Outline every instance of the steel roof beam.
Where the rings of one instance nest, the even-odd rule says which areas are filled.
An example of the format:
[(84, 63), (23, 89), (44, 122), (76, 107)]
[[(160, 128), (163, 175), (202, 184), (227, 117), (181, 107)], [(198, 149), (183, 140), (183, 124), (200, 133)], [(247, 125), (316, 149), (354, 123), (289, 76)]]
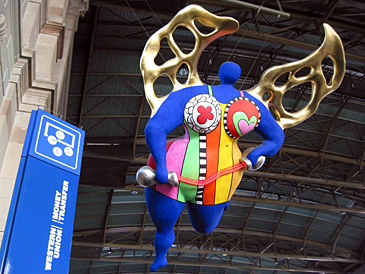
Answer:
[(107, 205), (106, 213), (104, 221), (103, 238), (103, 242), (105, 242), (106, 236), (106, 231), (108, 227), (108, 225), (110, 213), (112, 202), (114, 191), (114, 189), (111, 189), (109, 193), (109, 195)]
[[(311, 151), (310, 148), (304, 149), (296, 147), (289, 147), (293, 142), (286, 143), (282, 149), (282, 152), (287, 149), (290, 150), (302, 150), (303, 153), (298, 153), (294, 152), (294, 154), (303, 155), (314, 157), (320, 157), (322, 152), (323, 156), (322, 155), (323, 159), (332, 160), (360, 166), (364, 164), (364, 159), (357, 159), (353, 157), (349, 157), (345, 155), (334, 154), (328, 153), (323, 154), (323, 151)], [(141, 115), (141, 116), (134, 114), (125, 114), (123, 115), (89, 115), (82, 117), (85, 119), (97, 119), (120, 118), (126, 119), (131, 118), (139, 118), (148, 119), (151, 117), (148, 115)], [(121, 95), (117, 96), (109, 95), (96, 94), (91, 97), (117, 97), (115, 98), (124, 97), (141, 97), (136, 95)], [(333, 137), (341, 139), (361, 143), (362, 146), (363, 141), (359, 140), (336, 135), (330, 133), (330, 137)], [(239, 143), (239, 147), (244, 148), (248, 145), (252, 146), (253, 143), (258, 143), (255, 141), (250, 141), (246, 140), (244, 145), (242, 139)], [(144, 138), (144, 135), (138, 135), (136, 139), (136, 144), (141, 145), (146, 145), (146, 143), (140, 138)], [(296, 131), (305, 132), (316, 134), (323, 134), (325, 133), (311, 131), (306, 129), (295, 129)], [(68, 116), (67, 118), (72, 120), (77, 118), (77, 116)], [(292, 137), (296, 137), (288, 130), (288, 134), (290, 133)], [(174, 138), (177, 136), (170, 135), (169, 138)], [(305, 142), (303, 138), (297, 138), (303, 142)], [(100, 104), (106, 101), (102, 101)], [(315, 137), (316, 139), (321, 137)], [(106, 98), (105, 100), (110, 99)]]
[(283, 209), (285, 210), (282, 210), (281, 215), (273, 231), (274, 239), (276, 238), (276, 234), (277, 234), (280, 227), (282, 221), (289, 207), (290, 206), (287, 206)]
[(88, 85), (90, 74), (89, 76), (90, 71), (92, 58), (93, 54), (93, 50), (95, 39), (96, 32), (97, 28), (97, 23), (99, 15), (100, 9), (98, 6), (95, 11), (95, 15), (94, 16), (92, 34), (90, 43), (89, 48), (87, 65), (85, 73), (85, 76), (83, 84), (82, 97), (79, 114), (78, 125), (82, 125), (82, 121), (84, 113), (84, 108), (88, 89)]
[(140, 107), (137, 122), (136, 126), (135, 131), (133, 142), (133, 155), (135, 158), (136, 154), (135, 154), (137, 143), (138, 135), (140, 128), (141, 118), (142, 120), (143, 114), (142, 116), (144, 105), (145, 100), (144, 96), (142, 96), (140, 102)]
[(338, 118), (340, 114), (344, 108), (350, 98), (350, 97), (347, 93), (351, 83), (349, 83), (346, 89), (345, 94), (341, 99), (338, 107), (335, 114), (334, 114), (329, 127), (327, 131), (318, 148), (318, 151), (322, 150), (321, 159), (321, 163), (323, 160), (323, 158), (325, 154), (329, 139), (331, 135), (331, 133)]
[[(364, 261), (358, 259), (338, 257), (332, 256), (318, 256), (296, 255), (290, 254), (268, 253), (241, 251), (218, 250), (204, 249), (193, 249), (177, 247), (172, 247), (168, 250), (171, 252), (178, 252), (194, 254), (212, 254), (221, 255), (226, 254), (229, 256), (254, 257), (269, 258), (276, 258), (292, 260), (309, 261), (323, 262), (342, 263), (365, 263)], [(154, 247), (151, 245), (144, 245), (139, 244), (135, 245), (125, 244), (108, 243), (102, 244), (103, 243), (84, 242), (74, 241), (73, 244), (75, 246), (94, 247), (126, 249), (139, 250), (153, 251)]]
[[(357, 25), (339, 21), (332, 19), (328, 20), (326, 20), (326, 22), (334, 27), (337, 27), (347, 31), (353, 32), (357, 32), (364, 35), (365, 31), (362, 27)], [(311, 14), (312, 15), (300, 13), (286, 9), (286, 12), (290, 14), (290, 18), (293, 19), (304, 21), (310, 23), (317, 24), (323, 20), (323, 17), (318, 16)], [(186, 2), (193, 4), (201, 4), (210, 5), (216, 7), (235, 8), (231, 6), (233, 5), (228, 5), (223, 2), (225, 1), (203, 0), (189, 0)], [(270, 3), (269, 5), (266, 6), (270, 6)]]
[(111, 9), (122, 11), (130, 12), (143, 15), (155, 17), (156, 16), (161, 19), (165, 19), (169, 20), (172, 19), (175, 14), (163, 14), (161, 13), (148, 11), (132, 8), (118, 4), (109, 3), (106, 1), (91, 0), (91, 5), (98, 7), (106, 8)]
[(280, 205), (285, 206), (290, 206), (304, 208), (316, 209), (323, 210), (328, 210), (340, 212), (349, 212), (365, 214), (365, 209), (361, 208), (353, 208), (343, 207), (332, 205), (306, 203), (302, 202), (287, 201), (277, 200), (265, 198), (258, 198), (243, 196), (238, 195), (234, 194), (232, 199), (235, 200), (249, 202)]
[[(222, 228), (218, 227), (213, 231), (219, 233), (234, 234), (241, 235), (242, 237), (247, 236), (259, 237), (260, 238), (274, 239), (274, 234), (267, 232), (256, 231), (247, 229), (244, 231), (240, 230), (242, 229)], [(107, 228), (107, 234), (114, 234), (129, 233), (133, 234), (141, 227), (134, 227), (125, 227)], [(321, 249), (325, 249), (331, 252), (332, 246), (328, 244), (310, 240), (306, 239), (306, 246), (310, 246), (313, 250), (313, 247)], [(297, 244), (298, 243), (303, 244), (303, 238), (290, 236), (287, 235), (277, 234), (275, 239), (292, 242)], [(336, 251), (345, 254), (350, 254), (354, 258), (360, 257), (358, 252), (346, 248), (340, 247), (336, 247)], [(100, 232), (100, 229), (93, 229), (95, 230), (86, 231), (74, 232), (74, 237), (85, 235), (91, 235)], [(195, 233), (194, 227), (190, 226), (181, 226), (179, 230), (183, 232)], [(149, 226), (144, 227), (145, 232), (153, 232), (156, 230), (155, 227)], [(79, 241), (73, 241), (76, 243)], [(365, 258), (361, 259), (365, 261)]]
[[(318, 50), (319, 45), (311, 44), (295, 40), (288, 38), (277, 36), (267, 33), (260, 33), (246, 29), (240, 29), (231, 35), (238, 37), (246, 37), (267, 42), (271, 42), (279, 44), (286, 46), (291, 46), (312, 51)], [(365, 62), (365, 57), (358, 55), (350, 53), (346, 53), (346, 58), (350, 60), (356, 61)], [(121, 23), (120, 26), (123, 27), (132, 27), (129, 25)], [(162, 26), (153, 25), (156, 31)], [(245, 50), (240, 48), (235, 48), (235, 50)], [(137, 38), (141, 40), (147, 40), (142, 38)], [(114, 37), (111, 39), (119, 39)], [(121, 39), (128, 39), (126, 38), (118, 38)], [(229, 46), (224, 48), (229, 49)], [(132, 26), (135, 27), (140, 27), (138, 26)]]
[(144, 230), (145, 226), (148, 213), (147, 205), (145, 205), (144, 215), (143, 216), (143, 220), (141, 225), (140, 234), (138, 238), (138, 244), (143, 244), (143, 240)]
[[(280, 173), (259, 171), (251, 172), (253, 171), (245, 171), (245, 177), (264, 178), (276, 180), (280, 180), (286, 182), (296, 182), (308, 184), (313, 184), (330, 186), (334, 186), (339, 188), (354, 189), (365, 189), (365, 185), (363, 184), (341, 181), (332, 180), (310, 177), (295, 175), (289, 175)], [(102, 159), (112, 159), (112, 160), (125, 162), (126, 161), (131, 161), (131, 159), (124, 157), (120, 157), (116, 155), (105, 155), (98, 153), (91, 153), (86, 151), (83, 157), (90, 157)], [(296, 149), (290, 148), (289, 150), (285, 147), (281, 149), (283, 152), (287, 152), (299, 155), (306, 155), (305, 152), (307, 150), (300, 149)], [(137, 164), (136, 168), (143, 165), (146, 165), (146, 159), (139, 159), (138, 161), (134, 160), (134, 164)], [(241, 147), (245, 148), (251, 146), (256, 143), (250, 142), (246, 142), (244, 146)], [(134, 173), (134, 170), (130, 171)], [(314, 156), (308, 155), (312, 157)]]
[[(314, 178), (303, 176), (282, 174), (276, 173), (267, 172), (259, 171), (251, 172), (253, 171), (246, 171), (244, 176), (257, 177), (262, 177), (267, 178), (278, 179), (286, 181), (294, 181), (299, 182), (320, 184), (340, 187), (360, 189), (365, 189), (365, 184), (354, 183), (342, 181), (338, 181), (318, 178)], [(287, 147), (282, 147), (280, 152), (313, 157), (320, 157), (320, 152), (312, 151), (306, 149)], [(353, 158), (331, 154), (327, 152), (324, 156), (324, 159), (332, 161), (336, 161), (345, 163), (349, 164), (358, 165), (362, 163), (357, 160)], [(246, 140), (245, 143), (239, 141), (239, 148), (244, 149), (250, 147), (258, 143)], [(146, 145), (146, 141), (140, 139), (136, 142), (142, 145)], [(363, 165), (365, 164), (363, 159)]]
[[(291, 272), (312, 273), (326, 273), (330, 274), (335, 273), (340, 273), (338, 274), (344, 273), (340, 270), (324, 269), (302, 268), (296, 268), (261, 266), (246, 264), (240, 264), (236, 263), (232, 265), (231, 263), (208, 263), (200, 262), (202, 263), (193, 262), (189, 262), (177, 261), (173, 259), (168, 260), (168, 265), (194, 266), (211, 267), (222, 269), (245, 269), (268, 270), (275, 270)], [(75, 258), (72, 259), (76, 260), (90, 260), (110, 262), (127, 262), (134, 263), (151, 264), (152, 260), (141, 259), (137, 258), (124, 258), (126, 257), (110, 258), (105, 257), (97, 259), (87, 258), (81, 258), (83, 259)]]
[[(305, 234), (304, 241), (302, 249), (304, 249), (306, 246), (309, 234), (311, 230), (313, 224), (316, 219), (317, 215), (319, 211), (318, 209), (317, 209), (314, 214), (306, 230)], [(299, 251), (301, 251), (300, 249)]]
[(265, 7), (262, 4), (261, 6), (257, 5), (242, 1), (232, 0), (220, 0), (220, 1), (223, 5), (226, 4), (230, 6), (237, 7), (237, 8), (252, 9), (256, 11), (258, 12), (256, 13), (262, 12), (279, 16), (287, 17), (287, 18), (291, 17), (290, 14), (281, 10), (278, 10)]
[[(321, 151), (317, 152), (318, 151), (312, 151), (307, 149), (288, 147), (281, 147), (281, 152), (289, 153), (293, 154), (302, 155), (313, 157), (320, 157), (320, 155)], [(341, 162), (350, 164), (357, 165), (359, 164), (359, 160), (352, 158), (329, 153), (328, 152), (324, 155), (324, 159), (329, 160)], [(239, 142), (239, 147), (242, 148), (246, 148), (252, 146), (253, 141), (248, 144), (241, 144), (241, 142)], [(317, 177), (315, 180), (318, 182), (331, 182), (331, 180), (320, 180), (322, 179), (317, 180)], [(305, 177), (298, 176), (298, 178), (300, 178), (306, 181)], [(283, 177), (291, 177), (291, 175), (283, 175)], [(359, 186), (363, 189), (364, 185), (362, 186), (358, 184), (354, 184)], [(248, 172), (249, 174), (253, 174), (254, 172)], [(254, 173), (259, 173), (261, 172), (259, 171)], [(311, 180), (310, 178), (307, 179)], [(247, 142), (249, 141), (244, 141)], [(247, 173), (246, 171), (245, 174)], [(344, 183), (339, 183), (342, 184)]]
[[(296, 201), (274, 200), (276, 199), (265, 198), (259, 197), (259, 198), (240, 195), (236, 192), (232, 197), (232, 200), (248, 202), (257, 203), (270, 204), (275, 205), (290, 206), (304, 208), (323, 210), (328, 210), (338, 212), (350, 212), (354, 213), (365, 214), (365, 208), (352, 208), (340, 206), (325, 204), (310, 203), (306, 202)], [(128, 189), (133, 190), (135, 189), (139, 191), (145, 191), (139, 187), (134, 186), (130, 185), (125, 187)]]
[[(97, 94), (90, 94), (86, 96), (91, 97), (134, 97), (138, 98), (143, 97), (144, 99), (144, 95), (136, 94), (112, 94), (114, 93), (106, 94), (99, 93)], [(69, 97), (82, 97), (82, 95), (78, 95), (74, 94), (73, 95), (69, 95)]]
[[(315, 51), (319, 46), (282, 37), (266, 33), (261, 33), (253, 31), (246, 29), (239, 29), (232, 35), (241, 37), (243, 36), (259, 40), (262, 40), (266, 42), (272, 42), (283, 45), (288, 46), (292, 46), (313, 51)], [(346, 53), (346, 58), (357, 61), (365, 62), (365, 57), (363, 56), (353, 54), (349, 53)], [(145, 24), (144, 27), (153, 29), (157, 30), (162, 27), (158, 25), (153, 25)], [(137, 25), (132, 25), (124, 23), (118, 23), (118, 26), (123, 27), (142, 27)], [(120, 9), (130, 11), (129, 8), (117, 5), (111, 5), (116, 9)], [(146, 11), (139, 11), (140, 13), (149, 15), (153, 17), (153, 14)], [(113, 22), (110, 23), (106, 22), (102, 23), (106, 25), (109, 24), (113, 24)], [(97, 7), (104, 6), (101, 4), (97, 4)], [(100, 1), (93, 1), (92, 3), (95, 3)], [(170, 20), (173, 16), (168, 16)], [(161, 13), (158, 17), (162, 16)], [(139, 10), (133, 10), (136, 12)]]
[[(236, 36), (237, 35), (243, 36), (259, 40), (263, 40), (267, 42), (271, 42), (299, 48), (308, 50), (313, 51), (317, 50), (320, 47), (317, 45), (311, 44), (282, 37), (276, 36), (270, 34), (264, 33), (257, 33), (257, 32), (245, 29), (240, 29), (235, 32)], [(356, 61), (365, 62), (365, 56), (359, 56), (354, 54), (348, 53), (346, 53), (346, 58), (352, 60)]]
[(350, 220), (352, 217), (352, 215), (350, 214), (346, 214), (346, 216), (345, 216), (336, 233), (335, 237), (332, 242), (332, 254), (334, 254), (337, 244), (337, 243), (342, 232), (346, 225)]
[[(123, 11), (132, 12), (139, 14), (155, 17), (162, 19), (171, 20), (175, 14), (164, 14), (156, 12), (141, 10), (133, 8), (133, 9), (126, 6), (119, 5), (96, 0), (91, 0), (91, 5)], [(363, 34), (365, 34), (365, 30), (361, 27), (343, 22), (337, 21), (332, 19), (325, 21), (330, 25), (341, 28), (347, 31), (356, 32)], [(302, 20), (311, 23), (321, 22), (323, 18), (311, 15), (304, 14), (300, 14), (292, 11), (288, 11), (283, 14), (290, 14), (291, 19)], [(234, 5), (230, 4), (227, 5), (224, 1), (218, 1), (196, 0), (188, 0), (187, 3), (194, 4), (217, 6), (234, 9)], [(265, 13), (268, 11), (267, 9), (275, 11), (277, 10), (265, 7), (261, 7), (260, 11)], [(246, 9), (251, 9), (247, 7)], [(235, 1), (239, 3), (241, 2)]]
[(332, 14), (336, 7), (338, 3), (338, 0), (333, 0), (333, 1), (329, 3), (329, 9), (325, 15), (322, 19), (320, 25), (321, 25), (326, 22), (327, 22), (329, 18)]

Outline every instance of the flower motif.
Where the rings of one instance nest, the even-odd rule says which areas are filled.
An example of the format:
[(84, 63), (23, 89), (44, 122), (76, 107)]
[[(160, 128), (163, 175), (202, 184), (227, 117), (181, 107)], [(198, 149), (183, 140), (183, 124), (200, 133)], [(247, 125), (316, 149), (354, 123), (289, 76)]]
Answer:
[[(186, 122), (187, 126), (197, 133), (206, 134), (214, 130), (218, 125), (220, 121), (221, 117), (221, 108), (219, 102), (214, 97), (207, 94), (202, 94), (193, 97), (186, 103), (184, 113), (184, 118)], [(199, 100), (196, 99), (199, 98)]]
[(197, 119), (198, 123), (203, 124), (205, 124), (207, 120), (208, 119), (213, 121), (214, 115), (211, 113), (212, 109), (209, 105), (207, 108), (202, 107), (204, 106), (199, 106), (198, 109), (197, 109), (200, 114)]

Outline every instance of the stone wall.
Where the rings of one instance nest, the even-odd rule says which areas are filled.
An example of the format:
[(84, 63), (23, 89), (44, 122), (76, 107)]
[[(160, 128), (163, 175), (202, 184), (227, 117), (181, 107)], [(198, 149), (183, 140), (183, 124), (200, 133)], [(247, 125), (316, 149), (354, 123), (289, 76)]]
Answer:
[(31, 111), (40, 108), (58, 115), (65, 115), (69, 78), (69, 69), (71, 62), (74, 33), (76, 32), (79, 16), (87, 11), (90, 0), (4, 0), (4, 4), (0, 9), (0, 137), (0, 244), (2, 239), (20, 159)]

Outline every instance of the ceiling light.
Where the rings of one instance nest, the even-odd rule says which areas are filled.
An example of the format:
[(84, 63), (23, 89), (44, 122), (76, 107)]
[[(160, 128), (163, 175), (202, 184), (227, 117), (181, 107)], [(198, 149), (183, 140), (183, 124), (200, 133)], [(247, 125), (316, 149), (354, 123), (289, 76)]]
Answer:
[(182, 67), (178, 70), (178, 74), (182, 76), (184, 76), (188, 75), (189, 71), (188, 68), (184, 67)]

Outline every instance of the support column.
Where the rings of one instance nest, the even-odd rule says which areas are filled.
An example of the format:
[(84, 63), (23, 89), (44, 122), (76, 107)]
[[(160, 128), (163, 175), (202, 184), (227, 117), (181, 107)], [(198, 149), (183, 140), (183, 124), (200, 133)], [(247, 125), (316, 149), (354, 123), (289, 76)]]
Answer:
[(89, 0), (28, 0), (20, 1), (4, 0), (4, 7), (0, 7), (0, 14), (3, 14), (5, 20), (1, 21), (1, 26), (7, 26), (4, 33), (4, 27), (1, 28), (0, 51), (0, 68), (2, 83), (0, 91), (0, 234), (0, 243), (1, 243), (20, 159), (31, 111), (40, 108), (57, 115), (65, 115), (74, 35), (77, 30), (79, 16), (84, 14), (89, 6)]

